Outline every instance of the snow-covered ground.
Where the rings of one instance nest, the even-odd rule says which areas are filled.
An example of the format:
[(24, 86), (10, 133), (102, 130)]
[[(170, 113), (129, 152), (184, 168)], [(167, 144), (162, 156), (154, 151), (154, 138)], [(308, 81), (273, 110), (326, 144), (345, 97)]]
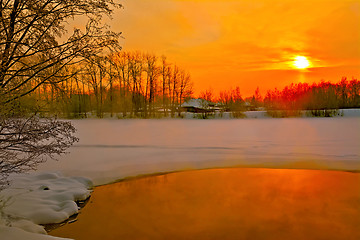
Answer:
[[(360, 117), (360, 109), (340, 109), (338, 112), (338, 116), (333, 116), (336, 117), (340, 117), (344, 118), (351, 117)], [(244, 113), (246, 118), (270, 118), (272, 117), (268, 116), (266, 111), (247, 111), (245, 112)], [(312, 118), (310, 112), (311, 111), (302, 111), (302, 112), (301, 116), (303, 117)]]
[(78, 212), (78, 208), (75, 201), (87, 199), (90, 195), (90, 189), (92, 186), (92, 182), (86, 178), (78, 177), (64, 177), (58, 173), (38, 173), (30, 175), (21, 175), (13, 177), (10, 187), (0, 192), (0, 240), (43, 240), (61, 239), (45, 235), (46, 231), (38, 224), (59, 223), (67, 219), (72, 215)]
[[(341, 109), (338, 111), (338, 115), (334, 116), (335, 117), (340, 117), (344, 118), (351, 117), (360, 117), (360, 109)], [(263, 119), (266, 118), (270, 118), (272, 117), (267, 114), (267, 111), (245, 111), (244, 113), (243, 111), (244, 117), (245, 118), (251, 118), (249, 119), (255, 118), (259, 118)], [(215, 114), (210, 116), (210, 118), (223, 119), (228, 119), (232, 118), (232, 114), (231, 112), (227, 112), (221, 113), (217, 111)], [(189, 113), (182, 113), (182, 116), (187, 119), (200, 118), (201, 118), (202, 114), (203, 113), (193, 113), (187, 112)], [(310, 111), (304, 110), (305, 111), (301, 111), (301, 117), (306, 118), (312, 118), (311, 115)]]
[(85, 176), (93, 180), (96, 185), (110, 182), (120, 178), (142, 174), (190, 169), (208, 168), (212, 167), (243, 166), (277, 167), (296, 168), (327, 169), (360, 170), (360, 117), (337, 117), (330, 118), (241, 119), (183, 120), (176, 119), (160, 120), (138, 120), (94, 119), (76, 120), (72, 121), (78, 130), (79, 142), (70, 149), (70, 154), (65, 155), (57, 161), (50, 161), (40, 166), (39, 171), (60, 171), (69, 176)]
[[(149, 173), (218, 167), (245, 166), (287, 168), (360, 170), (360, 119), (355, 111), (346, 117), (324, 118), (291, 118), (277, 119), (265, 118), (255, 114), (257, 119), (224, 119), (202, 120), (193, 119), (141, 120), (89, 119), (72, 121), (77, 129), (80, 142), (69, 149), (70, 153), (59, 158), (59, 161), (49, 161), (39, 167), (35, 175), (17, 177), (10, 189), (3, 191), (0, 195), (1, 201), (6, 203), (0, 218), (0, 240), (15, 239), (58, 239), (47, 235), (38, 235), (45, 231), (36, 224), (55, 222), (61, 222), (77, 211), (75, 200), (86, 198), (90, 193), (88, 189), (91, 185), (88, 180), (73, 176), (82, 176), (90, 178), (97, 185), (111, 182), (121, 178)], [(63, 177), (55, 172), (59, 171), (70, 178)]]

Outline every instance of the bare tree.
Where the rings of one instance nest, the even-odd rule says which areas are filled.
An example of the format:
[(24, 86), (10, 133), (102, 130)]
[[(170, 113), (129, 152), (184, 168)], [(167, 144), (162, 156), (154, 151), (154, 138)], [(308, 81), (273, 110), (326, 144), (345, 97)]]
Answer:
[(161, 65), (162, 87), (162, 103), (164, 112), (164, 116), (167, 116), (167, 111), (169, 107), (170, 89), (171, 70), (171, 68), (170, 64), (167, 63), (166, 58), (165, 56), (162, 56), (161, 60), (162, 65)]
[(148, 102), (148, 110), (150, 113), (150, 117), (154, 117), (154, 104), (156, 92), (157, 83), (157, 79), (160, 73), (159, 69), (156, 64), (157, 62), (157, 58), (155, 55), (147, 54), (144, 56), (145, 64), (145, 70), (147, 78), (146, 91), (146, 96), (145, 100), (149, 101)]
[(0, 189), (5, 186), (7, 177), (13, 173), (20, 173), (25, 171), (34, 170), (38, 164), (44, 162), (48, 157), (52, 158), (56, 155), (63, 153), (71, 144), (78, 140), (73, 134), (75, 133), (75, 128), (68, 122), (62, 122), (52, 119), (40, 119), (34, 116), (28, 119), (20, 118), (16, 119), (8, 118), (0, 118)]
[(180, 75), (179, 93), (179, 97), (178, 104), (181, 105), (185, 100), (185, 99), (190, 97), (193, 92), (193, 86), (191, 80), (190, 74), (186, 72), (183, 70), (181, 70)]
[(130, 74), (132, 89), (131, 94), (132, 92), (132, 107), (131, 116), (138, 116), (139, 111), (142, 110), (142, 97), (144, 97), (144, 94), (142, 94), (143, 89), (142, 84), (142, 74), (144, 66), (144, 64), (141, 52), (135, 52), (133, 53), (128, 55), (128, 70)]
[(128, 98), (130, 87), (130, 83), (129, 79), (130, 77), (130, 73), (128, 67), (129, 66), (128, 57), (129, 54), (126, 52), (117, 52), (109, 56), (109, 60), (110, 64), (112, 67), (112, 77), (113, 77), (118, 80), (119, 92), (119, 96), (118, 100), (119, 108), (122, 112), (122, 116), (125, 117), (127, 116), (127, 112), (129, 108), (128, 105), (127, 96)]
[[(71, 78), (74, 73), (68, 73), (65, 68), (101, 52), (106, 48), (119, 49), (118, 40), (120, 34), (110, 31), (108, 27), (101, 24), (103, 15), (111, 16), (113, 9), (122, 6), (113, 0), (0, 0), (0, 182), (4, 182), (10, 173), (17, 173), (33, 169), (48, 157), (52, 157), (62, 153), (78, 139), (74, 136), (75, 128), (68, 122), (62, 122), (55, 119), (40, 119), (34, 116), (30, 117), (19, 111), (15, 111), (14, 105), (19, 104), (17, 100), (33, 92), (41, 86), (48, 84), (59, 86), (61, 82)], [(67, 21), (78, 16), (87, 17), (88, 22), (83, 30), (75, 29), (69, 37), (65, 39)]]
[(170, 81), (169, 82), (170, 101), (171, 115), (173, 118), (175, 115), (175, 113), (177, 106), (178, 108), (177, 103), (178, 91), (180, 75), (180, 70), (178, 66), (176, 65), (174, 65)]
[[(113, 2), (113, 0), (78, 0), (74, 1), (68, 0), (0, 0), (0, 91), (1, 103), (6, 103), (23, 96), (33, 91), (42, 84), (47, 82), (56, 83), (64, 79), (64, 75), (61, 70), (65, 67), (79, 60), (83, 57), (96, 54), (106, 46), (116, 46), (119, 34), (109, 31), (107, 27), (100, 25), (102, 14), (110, 15), (112, 12), (112, 7), (120, 7), (120, 5)], [(86, 15), (89, 19), (84, 32), (79, 29), (74, 29), (73, 33), (67, 40), (60, 42), (60, 40), (66, 33), (65, 26), (68, 19)]]

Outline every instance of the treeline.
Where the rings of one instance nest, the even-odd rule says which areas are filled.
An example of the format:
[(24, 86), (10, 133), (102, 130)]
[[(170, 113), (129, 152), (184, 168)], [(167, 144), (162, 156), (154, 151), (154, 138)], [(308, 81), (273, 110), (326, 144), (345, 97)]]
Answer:
[[(182, 111), (181, 104), (193, 96), (193, 84), (189, 74), (175, 64), (169, 63), (166, 58), (139, 52), (118, 52), (102, 57), (92, 57), (68, 67), (64, 79), (43, 84), (30, 94), (13, 102), (13, 107), (18, 108), (20, 112), (28, 111), (51, 115), (56, 114), (61, 117), (72, 118), (80, 118), (94, 116), (101, 118), (105, 116), (124, 118), (154, 118), (168, 116), (173, 117), (180, 116)], [(206, 114), (230, 112), (233, 117), (244, 117), (243, 112), (249, 110), (258, 110), (265, 109), (272, 117), (284, 117), (301, 115), (303, 110), (309, 110), (312, 116), (331, 116), (337, 114), (337, 109), (344, 108), (360, 108), (360, 82), (356, 79), (349, 80), (343, 77), (337, 84), (323, 81), (319, 83), (305, 83), (291, 84), (280, 90), (276, 89), (267, 91), (266, 95), (262, 97), (258, 87), (251, 97), (243, 98), (240, 92), (240, 87), (222, 91), (215, 98), (214, 91), (210, 89), (200, 93), (199, 98), (206, 100), (202, 107), (206, 110)]]
[(233, 117), (238, 118), (244, 116), (243, 112), (247, 110), (256, 110), (263, 105), (262, 100), (262, 96), (261, 96), (259, 88), (256, 89), (254, 94), (252, 97), (244, 98), (242, 97), (239, 86), (226, 90), (220, 91), (218, 97), (215, 97), (213, 90), (211, 89), (206, 90), (200, 93), (199, 98), (207, 101), (208, 102), (217, 103), (213, 105), (215, 109), (219, 109), (220, 113), (229, 112), (231, 113)]
[(264, 99), (264, 106), (269, 109), (278, 109), (291, 110), (295, 109), (300, 110), (319, 110), (328, 109), (351, 108), (360, 108), (360, 81), (353, 79), (349, 81), (344, 77), (339, 83), (332, 83), (323, 81), (319, 83), (315, 83), (311, 84), (305, 83), (292, 84), (286, 87), (281, 91), (276, 89), (274, 90), (268, 91)]
[(260, 94), (259, 87), (251, 97), (243, 98), (238, 87), (220, 92), (218, 97), (214, 96), (213, 90), (209, 89), (200, 93), (199, 98), (214, 103), (211, 108), (220, 112), (231, 112), (233, 117), (243, 117), (242, 112), (250, 110), (266, 110), (271, 117), (281, 117), (298, 116), (302, 115), (304, 110), (312, 116), (332, 116), (339, 114), (338, 109), (355, 108), (360, 108), (360, 83), (357, 79), (347, 80), (347, 78), (343, 78), (337, 83), (332, 83), (323, 81), (319, 83), (305, 83), (291, 84), (285, 87), (281, 90), (276, 89), (267, 91), (264, 97)]
[(149, 118), (168, 115), (174, 117), (178, 111), (178, 107), (183, 103), (185, 99), (191, 96), (193, 90), (190, 75), (175, 64), (169, 63), (166, 58), (139, 52), (126, 52), (122, 51), (102, 57), (94, 56), (72, 66), (67, 68), (68, 74), (67, 79), (61, 81), (57, 84), (43, 84), (34, 92), (18, 101), (23, 101), (19, 105), (24, 106), (28, 109), (37, 109), (36, 111), (45, 114), (56, 114), (63, 117), (72, 118), (89, 117), (89, 115), (95, 115), (101, 119), (107, 113), (111, 116), (116, 116), (120, 118), (133, 117)]

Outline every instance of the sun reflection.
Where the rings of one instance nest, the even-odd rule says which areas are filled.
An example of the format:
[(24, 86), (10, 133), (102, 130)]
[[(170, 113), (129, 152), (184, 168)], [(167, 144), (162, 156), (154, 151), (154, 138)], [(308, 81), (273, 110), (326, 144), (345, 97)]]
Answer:
[(359, 223), (360, 215), (358, 204), (360, 200), (360, 192), (354, 189), (359, 189), (360, 178), (359, 174), (337, 171), (302, 170), (288, 169), (267, 169), (235, 168), (233, 169), (217, 169), (183, 172), (150, 177), (146, 177), (95, 188), (89, 204), (84, 208), (79, 216), (78, 221), (64, 226), (51, 232), (51, 235), (76, 239), (150, 239), (247, 239), (270, 240), (285, 239), (300, 240), (312, 235), (312, 239), (360, 239)]

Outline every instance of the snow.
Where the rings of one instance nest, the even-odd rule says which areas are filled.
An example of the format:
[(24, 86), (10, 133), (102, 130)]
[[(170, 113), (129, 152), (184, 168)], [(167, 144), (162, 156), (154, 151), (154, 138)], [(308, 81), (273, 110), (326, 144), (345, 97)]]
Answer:
[(60, 171), (69, 176), (84, 176), (93, 180), (95, 185), (108, 183), (125, 177), (151, 173), (205, 168), (238, 166), (275, 167), (318, 169), (360, 170), (360, 122), (358, 117), (335, 117), (333, 118), (294, 118), (274, 119), (270, 118), (244, 119), (213, 119), (209, 120), (189, 119), (145, 120), (89, 119), (72, 121), (78, 130), (79, 142), (69, 150), (70, 154), (65, 155), (57, 161), (49, 161), (40, 166), (40, 171)]
[(0, 235), (1, 239), (60, 239), (44, 235), (47, 232), (38, 224), (59, 223), (67, 219), (72, 215), (78, 212), (78, 208), (75, 201), (87, 199), (92, 191), (88, 190), (92, 187), (92, 182), (88, 179), (81, 177), (63, 177), (60, 173), (52, 172), (36, 173), (29, 175), (18, 175), (12, 177), (10, 187), (0, 192), (0, 199), (5, 206), (1, 209), (0, 207)]
[(205, 104), (209, 103), (208, 101), (201, 99), (191, 99), (181, 105), (183, 107), (190, 107), (203, 108)]
[(55, 237), (48, 235), (32, 233), (16, 227), (8, 227), (0, 225), (0, 234), (1, 240), (66, 240), (65, 238), (61, 238)]
[(267, 112), (265, 111), (248, 111), (244, 112), (244, 113), (247, 119), (248, 118), (270, 118), (267, 114)]
[(343, 114), (344, 117), (360, 117), (360, 109), (344, 109), (340, 110)]
[[(267, 114), (267, 111), (263, 110), (259, 111), (244, 111), (243, 113), (244, 117), (242, 118), (254, 119), (252, 118), (262, 119), (266, 118), (270, 118), (272, 117)], [(333, 116), (337, 118), (339, 117), (343, 118), (352, 117), (360, 117), (360, 109), (340, 109), (337, 116)], [(209, 118), (216, 119), (229, 119), (233, 118), (231, 112), (221, 112), (218, 110), (214, 109), (215, 111), (213, 115), (210, 114)], [(201, 103), (201, 99), (192, 99), (187, 102), (186, 102), (181, 106), (185, 107), (189, 107), (204, 108), (203, 104)], [(203, 114), (201, 113), (183, 112), (182, 111), (181, 116), (186, 119), (201, 118)], [(301, 114), (301, 118), (313, 118), (311, 115), (311, 111), (309, 110), (302, 110), (300, 116)]]

